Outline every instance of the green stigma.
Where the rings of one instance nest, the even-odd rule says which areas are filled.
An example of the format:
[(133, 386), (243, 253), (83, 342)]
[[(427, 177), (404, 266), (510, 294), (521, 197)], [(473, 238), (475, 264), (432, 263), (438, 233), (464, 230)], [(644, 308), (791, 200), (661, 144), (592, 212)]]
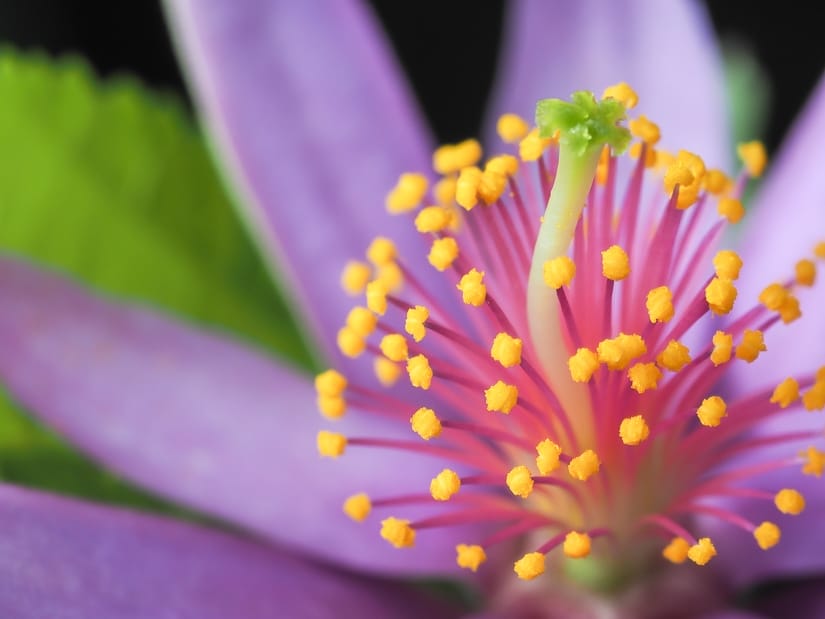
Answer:
[(528, 284), (527, 299), (527, 313), (532, 341), (547, 378), (568, 410), (589, 410), (587, 396), (582, 385), (573, 382), (567, 369), (568, 352), (564, 344), (557, 300), (553, 292), (544, 282), (543, 271), (545, 262), (566, 254), (574, 236), (576, 227), (595, 176), (602, 149), (606, 144), (618, 153), (626, 149), (631, 138), (629, 131), (619, 124), (626, 117), (626, 108), (620, 101), (609, 97), (597, 102), (592, 92), (576, 91), (569, 102), (556, 99), (545, 99), (538, 102), (536, 108), (536, 123), (542, 137), (550, 137), (559, 132), (559, 164), (549, 199), (535, 244)]
[(559, 141), (562, 149), (577, 157), (581, 157), (590, 152), (599, 152), (602, 146), (608, 145), (618, 154), (624, 153), (632, 137), (627, 129), (617, 124), (626, 118), (626, 108), (622, 103), (610, 97), (597, 101), (591, 91), (577, 91), (572, 94), (570, 102), (557, 99), (544, 99), (537, 102), (535, 120), (541, 137), (552, 137), (558, 130), (560, 134)]

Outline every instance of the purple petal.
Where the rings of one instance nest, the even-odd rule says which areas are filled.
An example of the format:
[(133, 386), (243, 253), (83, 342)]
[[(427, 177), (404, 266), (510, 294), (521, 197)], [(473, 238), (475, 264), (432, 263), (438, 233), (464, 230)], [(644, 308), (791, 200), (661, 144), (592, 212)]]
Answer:
[(338, 616), (343, 608), (365, 617), (398, 617), (445, 616), (443, 610), (409, 588), (335, 572), (242, 539), (189, 525), (83, 503), (0, 484), (0, 526), (3, 531), (0, 555), (0, 616), (20, 619), (55, 617), (70, 619), (113, 617), (120, 619), (214, 619), (239, 616), (245, 619), (310, 618)]
[(352, 303), (339, 288), (340, 273), (349, 258), (362, 258), (367, 245), (377, 234), (395, 238), (405, 255), (424, 255), (425, 249), (406, 217), (391, 217), (384, 211), (384, 198), (402, 172), (429, 170), (430, 140), (387, 45), (377, 32), (374, 17), (356, 0), (342, 0), (322, 5), (288, 0), (168, 0), (169, 10), (197, 102), (242, 195), (242, 206), (272, 264), (297, 296), (303, 318), (318, 337), (322, 352), (331, 353), (333, 337)]
[(516, 112), (532, 121), (536, 100), (549, 97), (567, 98), (574, 90), (591, 89), (599, 96), (605, 87), (621, 81), (627, 81), (640, 95), (639, 107), (632, 111), (646, 114), (662, 127), (663, 147), (673, 149), (683, 148), (699, 153), (710, 166), (725, 166), (729, 159), (730, 139), (725, 116), (725, 105), (720, 56), (707, 15), (700, 3), (687, 0), (667, 2), (650, 2), (646, 0), (623, 0), (608, 2), (597, 0), (525, 0), (512, 3), (505, 31), (505, 52), (500, 64), (496, 88), (490, 111), (490, 127), (502, 112)]
[[(754, 305), (760, 292), (768, 284), (787, 280), (794, 276), (794, 265), (800, 258), (811, 258), (814, 245), (825, 240), (825, 176), (822, 172), (822, 137), (825, 133), (825, 78), (820, 83), (769, 170), (769, 175), (759, 192), (753, 211), (746, 219), (747, 224), (739, 243), (745, 266), (739, 284), (739, 297)], [(781, 380), (787, 376), (813, 372), (823, 361), (821, 346), (814, 344), (825, 340), (825, 319), (821, 310), (825, 304), (825, 284), (821, 270), (814, 289), (802, 289), (799, 295), (803, 317), (789, 326), (780, 325), (766, 335), (768, 350), (755, 368), (759, 376), (748, 372), (748, 380), (759, 385)]]
[[(324, 424), (315, 410), (315, 396), (310, 382), (258, 353), (210, 333), (187, 328), (157, 314), (96, 299), (69, 282), (7, 258), (0, 258), (0, 378), (15, 398), (83, 450), (131, 480), (166, 496), (327, 560), (369, 570), (415, 573), (455, 570), (454, 544), (476, 539), (479, 532), (463, 527), (422, 531), (415, 548), (403, 552), (392, 548), (378, 536), (379, 513), (360, 526), (347, 519), (340, 509), (348, 494), (366, 490), (377, 497), (425, 490), (441, 463), (388, 450), (352, 449), (339, 462), (321, 461), (315, 447), (315, 434)], [(366, 415), (355, 415), (342, 431), (361, 436), (391, 436), (390, 431)], [(417, 519), (420, 510), (409, 509), (398, 515)]]
[[(702, 534), (714, 538), (719, 554), (714, 560), (714, 566), (725, 580), (737, 588), (752, 586), (768, 580), (784, 579), (821, 573), (825, 573), (825, 558), (822, 551), (825, 546), (825, 529), (822, 525), (822, 516), (825, 511), (825, 497), (822, 492), (822, 479), (800, 474), (800, 466), (762, 477), (752, 487), (774, 493), (783, 488), (793, 488), (801, 492), (806, 500), (805, 510), (798, 516), (781, 515), (771, 501), (722, 501), (724, 508), (741, 515), (757, 525), (764, 521), (776, 523), (781, 529), (781, 541), (774, 547), (766, 551), (760, 549), (751, 535), (729, 525), (709, 520), (701, 526)], [(786, 449), (783, 455), (787, 456), (794, 453), (794, 449)]]

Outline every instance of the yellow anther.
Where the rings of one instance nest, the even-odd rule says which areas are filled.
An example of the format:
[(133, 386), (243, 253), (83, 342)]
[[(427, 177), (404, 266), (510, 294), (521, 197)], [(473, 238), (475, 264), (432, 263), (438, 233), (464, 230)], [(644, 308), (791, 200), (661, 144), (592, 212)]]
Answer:
[(441, 272), (449, 268), (458, 256), (459, 250), (457, 241), (451, 237), (447, 237), (434, 240), (428, 255), (428, 260), (431, 265)]
[(775, 495), (774, 502), (777, 508), (781, 513), (791, 515), (798, 515), (805, 509), (805, 500), (803, 495), (795, 489), (788, 489), (786, 488), (781, 490)]
[(346, 264), (341, 276), (341, 285), (345, 292), (353, 296), (363, 293), (366, 286), (372, 276), (372, 270), (369, 264), (358, 261), (351, 261)]
[(673, 161), (669, 164), (665, 173), (664, 183), (666, 192), (671, 196), (677, 185), (679, 186), (679, 193), (676, 204), (677, 209), (685, 209), (696, 202), (703, 183), (705, 172), (705, 165), (701, 158), (694, 154), (687, 151), (681, 150)]
[(671, 290), (666, 286), (661, 286), (651, 290), (647, 295), (646, 300), (646, 307), (651, 323), (663, 322), (667, 322), (674, 316), (674, 309), (672, 301), (673, 297)]
[(379, 356), (374, 359), (374, 373), (381, 384), (386, 387), (394, 385), (401, 375), (402, 369), (399, 364), (391, 361), (385, 357)]
[(494, 170), (485, 170), (482, 174), (478, 188), (478, 196), (485, 204), (489, 205), (495, 203), (503, 194), (507, 186), (507, 180), (506, 176)]
[(516, 114), (510, 113), (505, 113), (500, 116), (497, 122), (497, 132), (501, 139), (506, 143), (515, 143), (523, 139), (528, 133), (529, 129), (529, 125), (523, 118)]
[(621, 82), (608, 87), (603, 91), (602, 98), (613, 98), (623, 104), (626, 109), (633, 109), (638, 103), (638, 96), (631, 86), (624, 82)]
[(433, 155), (433, 167), (438, 174), (446, 175), (474, 165), (481, 159), (482, 153), (481, 145), (477, 140), (469, 139), (459, 143), (443, 145), (436, 150)]
[(585, 348), (579, 348), (576, 353), (568, 359), (568, 366), (571, 377), (575, 382), (584, 383), (588, 382), (599, 367), (599, 358), (595, 351)]
[(531, 474), (527, 466), (521, 465), (517, 465), (510, 470), (506, 476), (506, 484), (513, 495), (526, 499), (532, 493), (534, 486), (534, 482)]
[(416, 216), (414, 223), (417, 231), (421, 233), (432, 233), (439, 232), (445, 229), (450, 224), (450, 214), (443, 206), (429, 206), (420, 210)]
[(387, 307), (387, 296), (388, 290), (385, 284), (380, 280), (373, 280), (366, 285), (365, 295), (367, 307), (373, 312), (381, 316), (385, 314)]
[(664, 182), (666, 193), (671, 195), (677, 185), (681, 187), (688, 187), (694, 182), (695, 178), (692, 172), (679, 161), (675, 159), (668, 167), (665, 173)]
[(731, 197), (723, 197), (718, 199), (717, 204), (717, 210), (718, 214), (726, 219), (731, 223), (737, 223), (745, 216), (745, 210), (741, 200)]
[(644, 115), (640, 115), (637, 119), (631, 119), (628, 123), (628, 127), (632, 135), (640, 139), (649, 145), (653, 145), (659, 142), (661, 135), (659, 127)]
[(601, 151), (596, 172), (596, 182), (600, 185), (605, 185), (607, 182), (610, 168), (611, 152), (609, 146), (605, 145)]
[(476, 167), (468, 167), (462, 169), (456, 183), (456, 194), (455, 198), (457, 203), (468, 212), (478, 204), (478, 190), (482, 177), (482, 171)]
[(372, 507), (371, 502), (367, 494), (363, 493), (359, 493), (351, 496), (346, 499), (343, 505), (343, 510), (346, 515), (356, 522), (363, 522), (369, 516)]
[(397, 214), (411, 210), (418, 206), (423, 199), (428, 187), (428, 181), (424, 175), (416, 173), (403, 173), (399, 178), (395, 186), (389, 193), (386, 198), (386, 208), (390, 213)]
[(560, 256), (553, 259), (546, 261), (543, 266), (543, 275), (545, 283), (550, 287), (557, 290), (564, 286), (568, 286), (575, 275), (576, 271), (576, 266), (573, 260), (567, 256)]
[(817, 381), (802, 397), (802, 401), (805, 409), (809, 411), (822, 410), (825, 406), (825, 381)]
[(318, 394), (328, 396), (339, 396), (343, 393), (347, 386), (347, 379), (340, 373), (332, 368), (316, 375), (314, 382), (315, 388)]
[(786, 408), (795, 401), (799, 396), (799, 384), (794, 378), (790, 377), (784, 380), (776, 386), (770, 399), (770, 402), (778, 404), (782, 409)]
[(458, 544), (456, 547), (457, 556), (456, 561), (458, 566), (465, 569), (469, 569), (475, 573), (480, 565), (486, 561), (486, 554), (483, 548), (478, 545), (472, 545)]
[(378, 267), (375, 279), (382, 283), (387, 292), (396, 292), (401, 289), (404, 280), (402, 271), (396, 262), (389, 262)]
[(599, 472), (601, 462), (597, 454), (593, 450), (589, 449), (578, 456), (572, 458), (568, 464), (568, 471), (570, 476), (580, 481), (585, 481), (593, 475)]
[(679, 371), (691, 361), (690, 353), (688, 347), (676, 340), (670, 340), (663, 351), (657, 356), (656, 360), (660, 367), (675, 372)]
[(395, 333), (384, 335), (380, 343), (380, 349), (382, 353), (388, 359), (395, 362), (400, 362), (405, 361), (408, 357), (409, 352), (407, 342), (403, 335)]
[[(650, 146), (648, 146), (645, 151), (646, 152), (644, 164), (645, 168), (651, 168), (656, 165), (657, 157), (655, 149)], [(631, 158), (637, 159), (641, 156), (643, 143), (639, 142), (632, 143), (627, 151)]]
[(710, 538), (704, 537), (706, 538), (700, 538), (697, 543), (689, 548), (687, 555), (689, 559), (698, 565), (703, 566), (707, 564), (717, 553), (715, 548)]
[(719, 278), (726, 279), (733, 281), (738, 279), (743, 262), (737, 253), (731, 250), (719, 250), (716, 254), (713, 260), (713, 264), (715, 269), (716, 274)]
[(416, 532), (410, 525), (408, 520), (391, 517), (382, 521), (380, 535), (384, 539), (396, 548), (406, 548), (414, 546)]
[[(675, 156), (670, 152), (660, 149), (656, 149), (656, 160), (655, 167), (664, 174), (676, 160)], [(672, 192), (672, 189), (668, 191), (668, 193)]]
[(804, 286), (811, 286), (814, 284), (816, 276), (816, 267), (814, 262), (808, 259), (804, 259), (797, 262), (795, 266), (795, 276), (798, 284)]
[(477, 307), (481, 306), (486, 300), (486, 286), (483, 282), (484, 272), (474, 268), (462, 276), (456, 287), (462, 292), (462, 299), (465, 304), (471, 305)]
[(495, 172), (506, 177), (511, 177), (518, 171), (519, 163), (518, 159), (511, 155), (503, 154), (491, 158), (485, 165), (485, 172)]
[(718, 196), (729, 191), (733, 183), (731, 179), (722, 171), (718, 169), (711, 169), (706, 172), (704, 179), (704, 187), (710, 194)]
[(350, 327), (344, 326), (337, 332), (337, 345), (340, 351), (346, 356), (352, 358), (358, 357), (364, 350), (366, 346), (366, 342), (363, 336)]
[(615, 338), (623, 349), (629, 361), (631, 361), (643, 355), (647, 352), (647, 348), (645, 342), (641, 336), (637, 334), (631, 334), (619, 333), (619, 335)]
[(722, 419), (727, 416), (727, 406), (724, 400), (718, 396), (712, 396), (703, 400), (696, 412), (701, 424), (707, 427), (716, 427), (720, 425)]
[(563, 544), (563, 551), (566, 556), (572, 558), (583, 558), (589, 556), (591, 549), (591, 538), (587, 533), (572, 531), (565, 536)]
[(641, 414), (630, 417), (624, 418), (621, 422), (619, 430), (619, 434), (622, 441), (625, 445), (639, 445), (649, 437), (650, 430), (648, 425), (643, 416)]
[(780, 542), (781, 532), (777, 525), (771, 522), (765, 521), (755, 528), (753, 532), (753, 535), (759, 546), (762, 550), (768, 550)]
[(646, 353), (647, 349), (644, 341), (640, 335), (636, 334), (628, 334), (620, 333), (616, 338), (604, 340), (598, 344), (597, 349), (598, 360), (607, 365), (610, 370), (623, 370), (627, 368), (632, 361)]
[(407, 360), (406, 369), (412, 386), (426, 390), (430, 388), (432, 381), (433, 373), (428, 360), (423, 354), (419, 354)]
[(737, 296), (737, 289), (730, 280), (717, 277), (714, 277), (705, 289), (705, 297), (709, 307), (712, 312), (718, 315), (727, 315), (732, 309)]
[(778, 310), (783, 323), (787, 324), (796, 320), (801, 316), (801, 312), (798, 298), (789, 293)]
[(542, 475), (548, 475), (557, 469), (560, 464), (560, 458), (562, 451), (560, 446), (548, 438), (543, 440), (536, 445), (537, 456), (536, 461), (537, 468)]
[(329, 419), (340, 419), (346, 413), (347, 407), (346, 400), (339, 395), (337, 396), (332, 396), (321, 394), (319, 394), (317, 398), (317, 405), (319, 410), (323, 416)]
[(414, 412), (410, 419), (410, 423), (413, 431), (425, 440), (429, 440), (433, 438), (437, 438), (442, 433), (442, 425), (440, 420), (436, 414), (432, 409), (425, 407), (421, 407)]
[(745, 143), (739, 144), (737, 148), (737, 152), (748, 174), (752, 177), (756, 178), (762, 175), (767, 163), (767, 154), (764, 145), (759, 141), (753, 141)]
[(377, 317), (368, 308), (360, 306), (356, 306), (349, 311), (345, 322), (346, 326), (350, 328), (363, 337), (367, 337), (375, 330), (377, 323)]
[(805, 451), (799, 453), (804, 460), (802, 471), (804, 474), (813, 475), (817, 477), (821, 477), (825, 468), (825, 452), (819, 450), (812, 446)]
[(729, 361), (732, 355), (733, 349), (733, 336), (722, 331), (716, 331), (712, 339), (714, 347), (711, 353), (710, 358), (714, 365), (718, 366)]
[(405, 330), (416, 342), (420, 342), (426, 335), (426, 328), (425, 324), (429, 316), (429, 312), (425, 306), (418, 305), (408, 309), (406, 314), (405, 325)]
[(347, 445), (347, 439), (343, 434), (322, 430), (318, 432), (316, 441), (319, 454), (323, 457), (337, 458), (343, 454)]
[(825, 240), (817, 243), (814, 247), (813, 252), (815, 256), (819, 259), (825, 260)]
[(755, 361), (758, 357), (760, 352), (767, 350), (762, 332), (758, 330), (752, 330), (746, 329), (743, 334), (741, 342), (736, 348), (735, 353), (736, 357), (749, 363)]
[(541, 157), (545, 149), (553, 141), (548, 139), (542, 138), (539, 135), (538, 129), (533, 129), (519, 142), (519, 155), (522, 161), (536, 161)]
[(460, 478), (456, 472), (450, 469), (443, 469), (438, 475), (431, 480), (430, 487), (431, 496), (438, 501), (447, 501), (460, 490), (461, 484)]
[(662, 378), (662, 374), (658, 367), (653, 363), (636, 363), (628, 369), (628, 377), (631, 383), (631, 388), (640, 394), (647, 392), (645, 391), (656, 389), (658, 385), (658, 381)]
[(758, 298), (758, 299), (767, 309), (778, 312), (787, 299), (789, 293), (780, 283), (774, 283), (763, 289)]
[(545, 570), (545, 557), (542, 553), (536, 552), (532, 552), (526, 554), (520, 559), (514, 563), (514, 571), (521, 580), (531, 580), (543, 574)]
[(669, 561), (675, 564), (682, 564), (687, 560), (690, 547), (689, 542), (683, 538), (679, 537), (675, 537), (670, 542), (662, 551), (662, 556)]
[(492, 359), (500, 363), (503, 367), (508, 368), (521, 364), (522, 344), (522, 340), (501, 332), (496, 335), (493, 341), (490, 352)]
[(500, 380), (488, 388), (484, 391), (487, 411), (495, 412), (500, 412), (508, 415), (518, 402), (518, 390), (516, 386), (504, 383)]
[(457, 178), (453, 176), (442, 178), (442, 179), (435, 184), (433, 188), (433, 196), (438, 204), (442, 206), (450, 206), (455, 202), (456, 194)]
[(384, 237), (376, 237), (369, 245), (366, 252), (367, 259), (376, 266), (381, 266), (393, 262), (397, 255), (397, 250), (393, 241)]
[(601, 252), (602, 260), (602, 275), (608, 279), (615, 281), (621, 280), (627, 277), (630, 272), (629, 258), (626, 252), (618, 245), (614, 245), (609, 248)]

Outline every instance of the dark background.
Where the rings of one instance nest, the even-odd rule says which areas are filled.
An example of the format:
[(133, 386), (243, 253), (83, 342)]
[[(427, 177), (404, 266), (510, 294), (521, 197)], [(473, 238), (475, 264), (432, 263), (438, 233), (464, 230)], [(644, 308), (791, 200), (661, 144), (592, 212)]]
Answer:
[[(371, 0), (388, 32), (437, 133), (441, 140), (456, 140), (475, 133), (492, 76), (499, 40), (503, 1)], [(153, 0), (0, 0), (0, 41), (27, 49), (38, 48), (54, 53), (76, 52), (88, 58), (102, 75), (129, 71), (153, 86), (187, 97), (170, 45), (159, 3)], [(819, 3), (707, 0), (716, 30), (726, 40), (736, 39), (750, 48), (764, 68), (773, 88), (771, 114), (763, 137), (773, 150), (825, 67), (825, 47)], [(474, 28), (457, 29), (456, 22), (467, 23), (468, 16), (473, 15)], [(473, 110), (466, 109), (468, 95), (480, 102)], [(458, 75), (452, 67), (458, 65), (464, 68)], [(453, 59), (449, 65), (442, 60), (447, 56)]]

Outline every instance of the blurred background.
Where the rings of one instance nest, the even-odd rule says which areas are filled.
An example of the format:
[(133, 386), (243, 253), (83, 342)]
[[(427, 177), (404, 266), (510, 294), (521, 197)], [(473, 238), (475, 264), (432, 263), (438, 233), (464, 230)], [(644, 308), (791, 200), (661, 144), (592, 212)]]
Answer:
[[(370, 0), (386, 28), (440, 139), (445, 140), (459, 139), (475, 133), (489, 86), (497, 51), (504, 1), (465, 2)], [(126, 72), (140, 76), (148, 84), (187, 98), (170, 44), (159, 3), (154, 0), (115, 2), (104, 0), (4, 0), (0, 5), (0, 41), (26, 49), (43, 49), (56, 54), (73, 52), (88, 58), (101, 75)], [(719, 36), (728, 47), (753, 56), (771, 87), (771, 105), (761, 136), (772, 150), (815, 83), (825, 64), (825, 45), (821, 45), (822, 24), (819, 3), (793, 3), (781, 11), (777, 2), (705, 0)], [(478, 109), (466, 110), (467, 94), (476, 94)], [(460, 31), (454, 25), (468, 19), (471, 14), (474, 26)]]

